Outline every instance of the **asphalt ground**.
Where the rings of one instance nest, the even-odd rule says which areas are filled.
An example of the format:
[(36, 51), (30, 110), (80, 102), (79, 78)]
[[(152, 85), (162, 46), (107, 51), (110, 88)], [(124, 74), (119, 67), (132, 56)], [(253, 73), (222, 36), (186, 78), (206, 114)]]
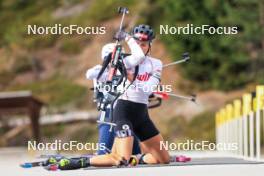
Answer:
[(264, 172), (264, 163), (251, 160), (247, 160), (240, 158), (236, 158), (222, 153), (216, 152), (174, 152), (173, 155), (183, 154), (187, 156), (192, 158), (192, 161), (185, 163), (172, 163), (168, 165), (154, 165), (142, 166), (130, 168), (93, 168), (68, 171), (48, 171), (41, 167), (30, 168), (26, 169), (20, 167), (19, 164), (26, 162), (42, 160), (37, 158), (40, 154), (52, 154), (49, 152), (43, 153), (36, 153), (29, 152), (24, 148), (2, 148), (0, 151), (0, 167), (3, 175), (12, 176), (22, 175), (23, 176), (43, 176), (59, 175), (64, 176), (103, 176), (107, 175), (112, 176), (131, 176), (136, 175), (153, 176), (178, 175), (211, 176), (235, 175), (244, 176), (253, 176), (262, 175)]

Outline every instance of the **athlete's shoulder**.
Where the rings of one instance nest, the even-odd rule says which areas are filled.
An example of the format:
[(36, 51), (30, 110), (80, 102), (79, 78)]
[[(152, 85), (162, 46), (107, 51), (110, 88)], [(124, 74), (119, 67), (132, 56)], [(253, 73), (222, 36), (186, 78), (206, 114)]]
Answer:
[(163, 64), (161, 60), (150, 56), (146, 57), (153, 63), (153, 65), (157, 66), (162, 67), (162, 63)]

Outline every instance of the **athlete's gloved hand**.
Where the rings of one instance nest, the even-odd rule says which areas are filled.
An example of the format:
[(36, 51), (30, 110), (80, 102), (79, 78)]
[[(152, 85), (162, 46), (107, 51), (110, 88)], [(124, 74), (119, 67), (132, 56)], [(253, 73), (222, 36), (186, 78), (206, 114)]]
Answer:
[(107, 106), (110, 104), (117, 98), (118, 94), (117, 94), (113, 92), (106, 92), (102, 94), (104, 95), (102, 99), (98, 105), (97, 109), (98, 107), (98, 111), (99, 110), (105, 111)]
[(109, 103), (113, 102), (116, 98), (117, 95), (113, 92), (106, 92), (108, 93), (104, 93), (104, 97), (107, 102), (108, 103)]
[(118, 40), (119, 41), (126, 40), (124, 39), (130, 35), (126, 32), (122, 30), (120, 31), (119, 31), (114, 35), (114, 39)]

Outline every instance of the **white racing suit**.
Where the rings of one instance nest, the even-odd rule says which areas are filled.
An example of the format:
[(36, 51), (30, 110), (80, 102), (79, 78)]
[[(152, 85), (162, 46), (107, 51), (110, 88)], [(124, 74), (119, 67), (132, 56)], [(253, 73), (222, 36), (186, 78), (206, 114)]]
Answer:
[[(142, 50), (133, 38), (130, 38), (127, 43), (131, 51), (131, 55), (124, 57), (123, 61), (125, 65), (127, 70), (131, 72), (135, 72), (135, 68), (138, 64), (139, 67), (138, 74), (135, 80), (132, 85), (128, 87), (130, 85), (130, 81), (127, 80), (125, 84), (126, 86), (124, 90), (121, 83), (120, 87), (120, 91), (124, 93), (119, 97), (114, 110), (114, 123), (116, 123), (115, 131), (117, 137), (124, 137), (131, 136), (133, 131), (138, 138), (142, 141), (146, 140), (158, 134), (159, 132), (154, 125), (150, 119), (148, 113), (147, 108), (148, 100), (149, 96), (158, 84), (159, 84), (161, 75), (162, 68), (162, 64), (160, 60), (153, 58), (149, 56), (145, 56)], [(100, 70), (100, 66), (96, 66), (86, 72), (86, 77), (90, 79), (96, 78)], [(104, 72), (99, 81), (105, 81), (107, 76), (107, 71)]]
[[(124, 88), (128, 90), (124, 90), (122, 86), (119, 86), (119, 90), (123, 92), (123, 95), (119, 99), (128, 100), (134, 102), (148, 104), (148, 100), (149, 96), (158, 84), (159, 84), (161, 75), (162, 68), (162, 64), (160, 60), (153, 58), (149, 56), (145, 56), (142, 50), (133, 38), (130, 38), (127, 43), (131, 51), (131, 55), (125, 57), (123, 61), (128, 71), (134, 72), (137, 65), (139, 65), (139, 69), (138, 74), (135, 80), (131, 86)], [(96, 79), (102, 67), (101, 65), (97, 65), (87, 71), (86, 74), (86, 79)], [(100, 78), (99, 82), (100, 81), (104, 82), (107, 78), (107, 69)], [(126, 84), (127, 86), (131, 83), (127, 80)]]

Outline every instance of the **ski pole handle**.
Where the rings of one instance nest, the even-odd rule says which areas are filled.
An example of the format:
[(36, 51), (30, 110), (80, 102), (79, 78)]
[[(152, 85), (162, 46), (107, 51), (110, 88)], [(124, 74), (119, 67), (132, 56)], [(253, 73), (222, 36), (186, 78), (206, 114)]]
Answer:
[(128, 8), (124, 7), (118, 7), (118, 13), (123, 13), (128, 14), (129, 12)]
[(183, 59), (188, 60), (190, 59), (189, 53), (187, 52), (186, 52), (182, 54)]

